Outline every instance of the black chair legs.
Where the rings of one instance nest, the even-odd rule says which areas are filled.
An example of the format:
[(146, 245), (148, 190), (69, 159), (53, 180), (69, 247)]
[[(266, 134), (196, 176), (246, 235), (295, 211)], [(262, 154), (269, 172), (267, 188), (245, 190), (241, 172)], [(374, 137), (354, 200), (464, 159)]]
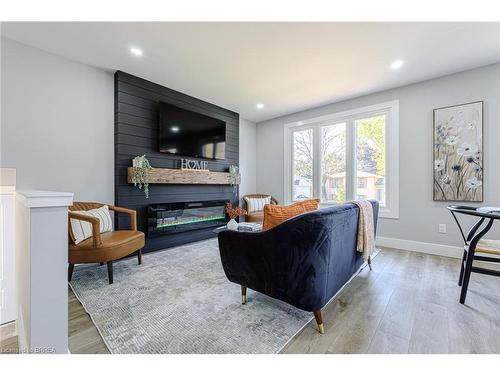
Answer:
[[(467, 254), (465, 263), (465, 267), (463, 271), (463, 275), (461, 279), (461, 286), (460, 303), (464, 305), (466, 297), (468, 286), (472, 269), (472, 265), (474, 257), (474, 251), (469, 250), (468, 254)], [(464, 267), (463, 264), (462, 262), (462, 267)]]
[(461, 269), (459, 278), (458, 282), (458, 286), (462, 286), (463, 275), (464, 275), (465, 264), (467, 257), (467, 253), (465, 249), (464, 251), (461, 264)]
[(74, 268), (74, 264), (69, 264), (68, 267), (68, 282), (71, 281)]
[[(108, 276), (108, 280), (109, 284), (113, 284), (113, 263), (112, 261), (108, 261), (109, 262), (106, 262), (107, 266)], [(68, 267), (68, 281), (71, 281), (74, 268), (74, 264), (69, 264)], [(138, 263), (140, 266), (142, 263), (142, 249), (137, 250)], [(104, 262), (100, 262), (100, 265), (104, 265)]]
[(241, 290), (242, 304), (246, 304), (247, 302), (247, 287), (243, 286), (241, 286)]
[(108, 261), (107, 263), (108, 277), (109, 284), (113, 284), (113, 266), (112, 261)]

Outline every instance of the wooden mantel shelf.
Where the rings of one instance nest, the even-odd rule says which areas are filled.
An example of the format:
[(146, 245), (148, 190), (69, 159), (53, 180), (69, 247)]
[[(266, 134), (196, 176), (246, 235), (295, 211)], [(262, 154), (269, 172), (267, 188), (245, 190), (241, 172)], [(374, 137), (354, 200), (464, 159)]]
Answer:
[[(229, 172), (220, 172), (201, 170), (181, 169), (159, 168), (153, 168), (149, 171), (148, 178), (149, 184), (206, 184), (229, 185)], [(128, 183), (133, 183), (132, 177), (133, 175), (133, 167), (128, 167)]]

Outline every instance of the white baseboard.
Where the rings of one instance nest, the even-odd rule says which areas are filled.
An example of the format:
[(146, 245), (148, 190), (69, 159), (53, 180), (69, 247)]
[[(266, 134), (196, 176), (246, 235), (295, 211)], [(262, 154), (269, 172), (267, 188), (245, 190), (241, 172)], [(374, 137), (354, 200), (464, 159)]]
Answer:
[(463, 249), (461, 247), (422, 242), (385, 237), (376, 237), (376, 244), (379, 246), (399, 249), (435, 255), (457, 258), (462, 258)]

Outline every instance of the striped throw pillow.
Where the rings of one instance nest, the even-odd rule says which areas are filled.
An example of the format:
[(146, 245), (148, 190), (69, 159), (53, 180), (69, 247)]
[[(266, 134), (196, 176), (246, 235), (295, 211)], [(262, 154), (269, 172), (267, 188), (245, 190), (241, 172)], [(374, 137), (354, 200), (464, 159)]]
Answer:
[[(104, 205), (104, 206), (94, 209), (86, 211), (72, 211), (72, 212), (89, 216), (96, 217), (99, 219), (100, 227), (100, 233), (108, 232), (113, 230), (113, 225), (108, 205)], [(83, 241), (88, 238), (92, 237), (92, 224), (89, 222), (75, 219), (71, 219), (71, 228), (73, 235), (74, 243), (77, 244)]]
[(247, 212), (250, 213), (254, 212), (263, 211), (265, 205), (271, 203), (271, 196), (266, 196), (268, 197), (258, 198), (246, 197), (244, 198), (246, 202), (247, 206)]

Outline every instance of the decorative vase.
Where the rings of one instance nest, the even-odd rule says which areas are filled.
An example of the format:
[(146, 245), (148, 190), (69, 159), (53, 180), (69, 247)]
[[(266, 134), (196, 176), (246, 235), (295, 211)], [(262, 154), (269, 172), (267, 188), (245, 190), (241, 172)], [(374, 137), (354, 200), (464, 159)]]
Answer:
[(238, 229), (238, 224), (235, 219), (231, 219), (227, 224), (227, 228), (228, 230), (232, 230), (234, 231)]

